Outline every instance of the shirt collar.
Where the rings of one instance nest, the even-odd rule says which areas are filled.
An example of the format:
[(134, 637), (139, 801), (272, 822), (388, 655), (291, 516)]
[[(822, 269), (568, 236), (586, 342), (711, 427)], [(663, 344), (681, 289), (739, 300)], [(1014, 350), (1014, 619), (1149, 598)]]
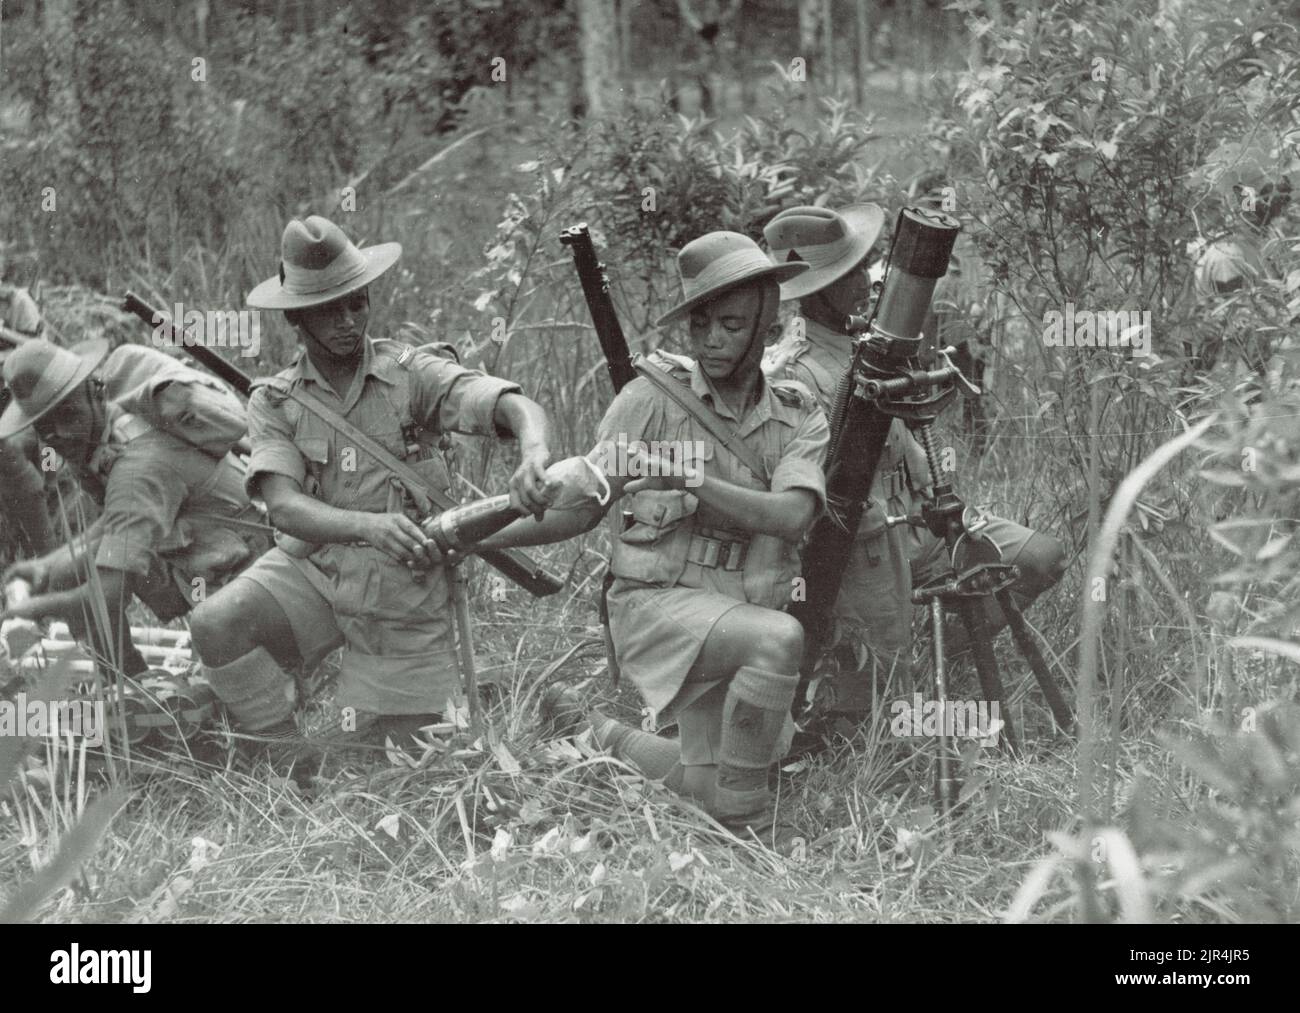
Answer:
[[(375, 339), (366, 336), (364, 344), (362, 361), (360, 369), (362, 376), (372, 376), (388, 384), (393, 384), (397, 382), (394, 372), (398, 367), (391, 357), (378, 355), (375, 350)], [(290, 367), (289, 380), (299, 379), (310, 381), (329, 390), (333, 390), (332, 385), (324, 378), (310, 358), (305, 347), (301, 347)]]
[(832, 354), (841, 360), (846, 361), (852, 350), (853, 337), (833, 330), (818, 322), (805, 317), (805, 334), (809, 342), (818, 349)]
[(741, 420), (737, 419), (730, 408), (722, 398), (718, 397), (697, 361), (694, 361), (690, 371), (692, 391), (702, 400), (709, 404), (720, 417), (735, 424), (740, 435), (745, 436), (775, 416), (787, 421), (785, 408), (774, 395), (770, 386), (760, 369), (758, 401)]

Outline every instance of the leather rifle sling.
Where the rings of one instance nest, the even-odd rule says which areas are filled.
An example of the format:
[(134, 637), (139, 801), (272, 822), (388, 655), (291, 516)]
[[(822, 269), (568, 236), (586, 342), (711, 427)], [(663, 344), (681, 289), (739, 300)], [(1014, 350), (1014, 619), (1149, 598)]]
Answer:
[[(432, 486), (416, 471), (338, 413), (308, 393), (277, 377), (255, 379), (251, 387), (268, 386), (290, 398), (348, 439), (395, 475), (409, 491), (422, 513), (430, 513), (435, 505), (441, 511), (459, 506), (451, 497)], [(512, 548), (481, 553), (481, 558), (538, 596), (554, 593), (563, 584), (543, 571), (524, 554)], [(525, 583), (524, 576), (534, 581), (540, 590), (534, 590)]]
[(767, 468), (760, 455), (742, 441), (736, 431), (721, 421), (703, 400), (690, 389), (641, 355), (636, 355), (633, 360), (635, 370), (674, 401), (703, 427), (708, 433), (746, 466), (765, 485), (769, 485), (770, 481)]

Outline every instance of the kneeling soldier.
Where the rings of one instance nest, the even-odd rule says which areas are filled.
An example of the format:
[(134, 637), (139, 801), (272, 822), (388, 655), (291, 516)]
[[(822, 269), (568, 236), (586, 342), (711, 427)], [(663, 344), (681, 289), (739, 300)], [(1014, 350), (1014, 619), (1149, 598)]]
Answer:
[[(283, 233), (281, 275), (257, 286), (247, 299), (253, 308), (284, 310), (304, 345), (295, 362), (271, 382), (258, 381), (248, 407), (252, 450), (246, 485), (265, 501), (271, 520), (286, 538), (197, 611), (191, 625), (195, 644), (214, 688), (239, 726), (269, 739), (294, 735), (295, 682), (285, 669), (316, 664), (333, 648), (344, 646), (336, 700), (341, 708), (351, 708), (379, 742), (434, 721), (459, 688), (449, 582), (434, 545), (406, 511), (405, 492), (393, 474), (347, 435), (358, 430), (410, 464), (436, 489), (448, 491), (451, 479), (436, 447), (444, 432), (516, 435), (522, 460), (510, 483), (512, 502), (524, 512), (538, 512), (546, 506), (545, 468), (549, 457), (547, 416), (514, 385), (396, 341), (368, 337), (369, 285), (399, 259), (401, 246), (392, 242), (360, 250), (330, 221), (316, 216), (290, 222)], [(316, 410), (307, 410), (299, 397), (310, 399)]]
[[(886, 517), (916, 514), (931, 482), (924, 451), (902, 421), (894, 420), (876, 472), (870, 501), (862, 517), (836, 604), (836, 620), (862, 637), (883, 673), (910, 671), (912, 590), (946, 565), (946, 545), (927, 530), (886, 525)], [(866, 260), (883, 224), (883, 211), (874, 204), (857, 204), (838, 210), (798, 206), (781, 212), (763, 230), (774, 263), (807, 262), (812, 270), (781, 285), (782, 300), (798, 300), (806, 334), (784, 366), (784, 374), (810, 387), (829, 411), (840, 379), (851, 361), (853, 336), (846, 330), (849, 315), (863, 311), (871, 289)], [(1055, 538), (994, 516), (958, 562), (965, 567), (980, 562), (1015, 563), (1022, 573), (1011, 593), (1022, 609), (1059, 580), (1065, 565), (1065, 548)], [(845, 672), (835, 688), (836, 700), (830, 711), (857, 720), (865, 715), (873, 696), (870, 672)], [(949, 654), (965, 647), (965, 629), (949, 631)], [(988, 604), (992, 634), (1006, 623), (992, 599)]]
[[(0, 441), (33, 426), (43, 443), (58, 454), (103, 510), (94, 524), (71, 543), (40, 557), (12, 565), (4, 579), (22, 578), (31, 584), (34, 596), (6, 611), (6, 616), (63, 618), (79, 638), (91, 638), (100, 657), (115, 658), (118, 643), (123, 644), (122, 671), (135, 676), (148, 668), (126, 634), (125, 608), (134, 594), (164, 622), (184, 614), (203, 596), (213, 591), (270, 544), (269, 532), (245, 494), (243, 462), (229, 451), (246, 430), (243, 406), (222, 383), (153, 348), (126, 344), (110, 352), (108, 342), (97, 339), (68, 350), (36, 338), (19, 346), (4, 362), (4, 376), (14, 400), (0, 417)], [(101, 631), (94, 620), (96, 588), (103, 592), (109, 629)]]
[[(678, 722), (679, 744), (596, 715), (594, 727), (601, 745), (699, 802), (723, 824), (740, 832), (749, 827), (779, 848), (790, 845), (790, 828), (777, 821), (767, 771), (788, 743), (790, 708), (797, 685), (803, 638), (799, 623), (785, 612), (799, 575), (799, 545), (824, 507), (825, 488), (821, 465), (829, 435), (825, 416), (809, 393), (794, 382), (766, 382), (760, 367), (765, 341), (777, 333), (778, 283), (803, 272), (807, 265), (771, 265), (753, 241), (735, 232), (712, 232), (684, 246), (677, 259), (685, 299), (659, 321), (660, 325), (686, 319), (695, 361), (656, 355), (619, 394), (601, 421), (598, 444), (590, 456), (608, 474), (613, 500), (630, 494), (630, 524), (615, 516), (608, 611), (617, 663), (637, 687), (660, 723)], [(491, 547), (556, 541), (594, 528), (607, 507), (521, 520), (487, 542)]]

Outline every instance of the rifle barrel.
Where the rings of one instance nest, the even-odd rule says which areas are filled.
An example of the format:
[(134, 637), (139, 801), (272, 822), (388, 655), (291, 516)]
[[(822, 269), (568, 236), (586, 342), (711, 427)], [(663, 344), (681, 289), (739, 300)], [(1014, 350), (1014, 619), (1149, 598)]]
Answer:
[(609, 292), (609, 284), (604, 265), (598, 261), (587, 224), (584, 222), (564, 230), (560, 238), (561, 244), (572, 247), (575, 265), (592, 321), (606, 361), (607, 368), (615, 394), (636, 376), (629, 348)]
[(123, 311), (133, 314), (153, 328), (166, 326), (176, 347), (182, 347), (195, 359), (247, 398), (251, 392), (252, 378), (212, 350), (199, 344), (183, 342), (183, 333), (163, 312), (155, 308), (133, 293), (129, 291), (125, 294), (122, 306)]

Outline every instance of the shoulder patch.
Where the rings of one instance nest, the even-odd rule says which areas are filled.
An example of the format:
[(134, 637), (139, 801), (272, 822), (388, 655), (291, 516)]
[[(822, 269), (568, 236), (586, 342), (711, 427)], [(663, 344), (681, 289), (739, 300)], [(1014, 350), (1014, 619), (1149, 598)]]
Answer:
[(785, 406), (808, 409), (816, 403), (810, 390), (803, 384), (796, 380), (784, 378), (777, 380), (771, 381), (772, 392)]

